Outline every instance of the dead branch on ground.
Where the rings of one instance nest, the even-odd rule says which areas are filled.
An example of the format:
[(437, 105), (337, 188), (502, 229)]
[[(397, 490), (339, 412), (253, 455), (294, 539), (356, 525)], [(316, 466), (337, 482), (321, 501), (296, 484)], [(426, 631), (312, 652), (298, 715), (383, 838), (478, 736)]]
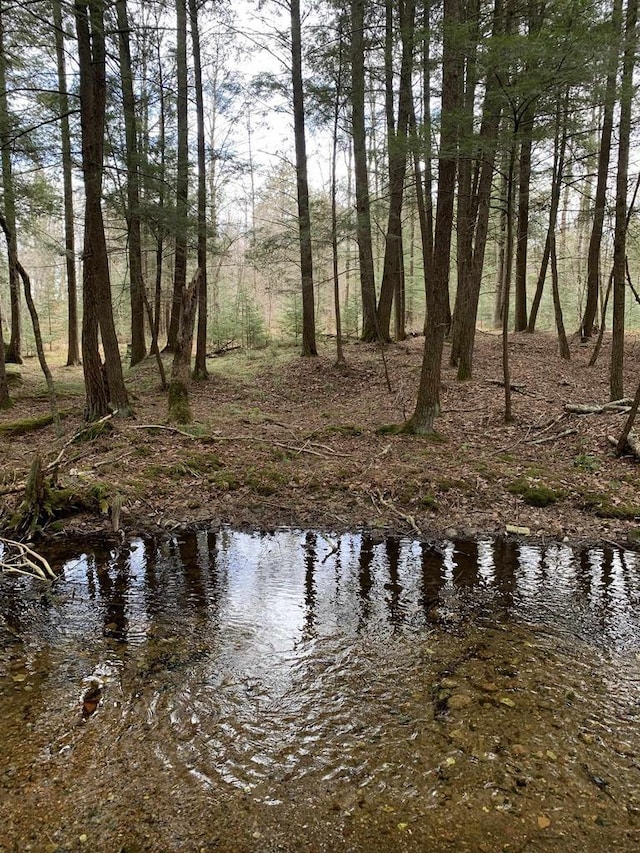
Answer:
[(397, 509), (394, 504), (382, 497), (381, 493), (378, 491), (374, 495), (370, 495), (373, 504), (376, 505), (376, 500), (393, 513), (404, 520), (418, 536), (423, 537), (423, 532), (418, 526), (413, 516), (406, 514)]
[(620, 449), (620, 439), (610, 436), (607, 437), (609, 442), (616, 450), (616, 455), (621, 455), (626, 452), (633, 456), (636, 460), (640, 461), (640, 436), (630, 431), (624, 439), (622, 449)]
[(0, 544), (3, 548), (0, 557), (0, 571), (37, 577), (42, 580), (53, 580), (56, 576), (47, 560), (34, 550), (23, 543), (13, 540), (0, 537)]
[(631, 398), (623, 398), (618, 400), (608, 402), (603, 404), (593, 403), (566, 403), (564, 407), (566, 412), (578, 414), (598, 414), (608, 412), (628, 413), (633, 402)]

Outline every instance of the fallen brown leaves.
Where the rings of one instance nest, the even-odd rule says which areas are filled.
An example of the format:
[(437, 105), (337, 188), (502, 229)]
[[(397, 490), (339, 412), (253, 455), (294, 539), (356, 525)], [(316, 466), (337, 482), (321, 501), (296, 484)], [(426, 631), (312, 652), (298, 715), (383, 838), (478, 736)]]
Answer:
[[(635, 528), (635, 520), (594, 516), (594, 493), (604, 504), (631, 507), (637, 502), (637, 466), (628, 458), (615, 459), (606, 437), (620, 431), (625, 415), (615, 409), (587, 415), (566, 412), (565, 403), (606, 403), (608, 387), (606, 343), (596, 367), (588, 368), (590, 348), (573, 341), (571, 363), (560, 360), (552, 335), (513, 335), (510, 343), (515, 423), (504, 424), (499, 337), (481, 332), (474, 363), (475, 379), (457, 383), (453, 367), (444, 367), (439, 442), (390, 433), (383, 427), (400, 423), (412, 413), (424, 341), (420, 338), (389, 346), (385, 354), (393, 392), (389, 394), (379, 348), (354, 342), (345, 347), (348, 369), (336, 368), (328, 345), (317, 359), (301, 359), (293, 349), (288, 355), (230, 353), (214, 361), (211, 380), (192, 384), (191, 397), (194, 424), (181, 430), (166, 427), (166, 399), (158, 387), (153, 359), (136, 369), (129, 378), (137, 420), (114, 419), (114, 430), (88, 443), (69, 445), (69, 438), (84, 426), (79, 415), (65, 421), (66, 435), (57, 440), (52, 426), (19, 438), (0, 439), (8, 488), (24, 479), (34, 451), (53, 464), (64, 448), (64, 457), (56, 466), (61, 485), (83, 478), (101, 483), (108, 496), (122, 496), (121, 524), (128, 530), (206, 523), (265, 528), (283, 525), (329, 529), (368, 526), (427, 536), (440, 536), (446, 531), (503, 533), (507, 524), (526, 526), (535, 534), (573, 539), (622, 538)], [(33, 393), (42, 380), (26, 373), (13, 409), (0, 415), (5, 422), (46, 408), (46, 399)], [(545, 507), (531, 506), (507, 489), (517, 479), (558, 491), (559, 499)], [(630, 337), (627, 347), (627, 391), (634, 392), (640, 341)], [(66, 524), (84, 529), (109, 528), (108, 518), (67, 520)], [(4, 495), (8, 512), (15, 495)]]

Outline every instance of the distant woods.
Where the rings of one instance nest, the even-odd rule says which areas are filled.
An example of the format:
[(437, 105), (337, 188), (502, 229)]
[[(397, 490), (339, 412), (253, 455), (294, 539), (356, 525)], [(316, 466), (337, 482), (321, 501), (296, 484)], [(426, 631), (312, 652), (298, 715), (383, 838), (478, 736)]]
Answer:
[[(404, 429), (432, 433), (439, 408), (440, 371), (445, 351), (460, 380), (472, 378), (474, 343), (478, 325), (502, 331), (506, 419), (511, 418), (508, 335), (544, 327), (558, 330), (558, 356), (570, 359), (572, 334), (596, 345), (598, 332), (611, 329), (610, 394), (621, 399), (625, 331), (640, 325), (637, 198), (639, 162), (635, 70), (638, 42), (638, 0), (551, 0), (350, 0), (346, 2), (134, 2), (130, 0), (46, 0), (14, 5), (0, 0), (0, 213), (5, 224), (6, 260), (0, 287), (0, 407), (11, 403), (4, 364), (18, 363), (37, 346), (63, 351), (67, 365), (83, 364), (88, 420), (132, 411), (122, 372), (153, 354), (166, 387), (161, 351), (174, 353), (185, 395), (188, 379), (207, 380), (207, 354), (233, 347), (261, 347), (273, 340), (295, 340), (304, 356), (316, 356), (318, 335), (337, 335), (336, 360), (342, 364), (341, 335), (385, 345), (414, 331), (425, 334), (424, 360), (415, 412)], [(22, 270), (28, 276), (35, 309), (25, 313)]]

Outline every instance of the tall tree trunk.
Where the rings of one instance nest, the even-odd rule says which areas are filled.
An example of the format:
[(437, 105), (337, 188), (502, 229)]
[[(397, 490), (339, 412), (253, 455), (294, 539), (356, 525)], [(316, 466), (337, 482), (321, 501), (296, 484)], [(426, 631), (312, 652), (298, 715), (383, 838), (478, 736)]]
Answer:
[(162, 288), (164, 257), (164, 247), (166, 230), (162, 215), (165, 207), (166, 157), (166, 137), (165, 126), (166, 116), (164, 86), (160, 45), (159, 41), (157, 46), (158, 82), (159, 124), (159, 139), (158, 144), (160, 161), (159, 165), (157, 206), (160, 215), (156, 226), (155, 243), (155, 271), (154, 294), (154, 335), (157, 341), (159, 340), (162, 311)]
[(556, 119), (556, 125), (550, 208), (548, 225), (546, 238), (540, 270), (527, 328), (527, 332), (534, 332), (549, 265), (551, 259), (560, 203), (566, 151), (568, 111), (568, 89), (565, 94), (563, 114), (559, 104)]
[(464, 95), (460, 122), (461, 156), (458, 165), (457, 209), (456, 216), (457, 251), (456, 263), (457, 275), (457, 290), (452, 322), (452, 345), (450, 359), (451, 365), (457, 365), (459, 357), (459, 336), (455, 334), (461, 314), (466, 311), (468, 302), (465, 290), (468, 285), (468, 276), (473, 250), (473, 234), (475, 222), (475, 195), (472, 189), (475, 168), (477, 181), (478, 159), (475, 160), (477, 144), (474, 133), (475, 96), (478, 81), (477, 54), (479, 34), (479, 6), (476, 0), (466, 4), (465, 26), (470, 34), (465, 51)]
[(423, 0), (423, 10), (422, 21), (423, 37), (422, 41), (423, 111), (422, 119), (424, 139), (424, 149), (422, 153), (424, 158), (424, 201), (426, 232), (423, 247), (427, 254), (426, 263), (427, 268), (431, 267), (433, 252), (433, 195), (431, 121), (431, 64), (430, 47), (431, 29), (430, 22), (431, 0)]
[[(551, 240), (551, 258), (552, 290), (554, 309), (554, 313), (561, 357), (565, 360), (570, 360), (570, 351), (565, 330), (559, 290), (559, 282), (555, 228), (550, 232)], [(555, 172), (557, 181), (559, 185), (563, 177), (567, 143), (569, 111), (570, 87), (567, 85), (563, 107), (558, 106), (557, 117), (556, 142), (556, 149), (558, 145), (558, 137), (560, 137), (559, 150)], [(560, 187), (558, 186), (558, 194), (560, 194)]]
[[(477, 316), (488, 231), (491, 194), (498, 133), (501, 115), (499, 78), (492, 70), (497, 58), (490, 53), (481, 125), (478, 142), (479, 150), (473, 186), (469, 181), (469, 203), (463, 215), (468, 219), (469, 238), (463, 243), (459, 241), (459, 282), (452, 328), (452, 363), (459, 365), (457, 379), (464, 380), (471, 378)], [(502, 0), (495, 0), (492, 36), (497, 41), (502, 29)], [(460, 263), (460, 256), (465, 258), (464, 263)]]
[(427, 333), (416, 406), (413, 415), (403, 428), (405, 432), (419, 434), (431, 434), (435, 433), (434, 422), (440, 410), (440, 389), (442, 357), (447, 324), (448, 288), (458, 145), (458, 113), (461, 102), (461, 66), (458, 48), (460, 13), (460, 0), (444, 0), (442, 72), (443, 76), (439, 172), (434, 245), (433, 280), (427, 312)]
[(9, 409), (12, 405), (8, 385), (5, 357), (5, 349), (2, 325), (2, 315), (0, 310), (0, 410)]
[(191, 360), (194, 328), (198, 301), (198, 289), (201, 282), (201, 272), (198, 268), (189, 287), (183, 289), (179, 314), (178, 332), (176, 338), (168, 398), (168, 417), (170, 421), (183, 424), (191, 422), (192, 416), (189, 401), (189, 388)]
[(59, 99), (63, 184), (64, 230), (67, 294), (67, 367), (80, 364), (78, 325), (74, 214), (72, 174), (71, 144), (69, 118), (69, 102), (66, 78), (64, 32), (61, 0), (52, 0), (56, 52)]
[(116, 0), (119, 43), (119, 53), (126, 149), (127, 185), (127, 208), (126, 212), (130, 281), (131, 331), (131, 352), (130, 361), (131, 367), (143, 360), (147, 354), (145, 338), (144, 317), (144, 290), (145, 286), (142, 269), (142, 251), (140, 209), (140, 167), (136, 123), (136, 102), (134, 94), (129, 37), (129, 25), (126, 0)]
[[(431, 0), (423, 0), (421, 21), (422, 27), (421, 53), (422, 89), (422, 148), (414, 148), (414, 169), (416, 176), (416, 195), (421, 234), (425, 290), (425, 305), (429, 303), (429, 292), (433, 259), (433, 193), (431, 123), (431, 55), (430, 47), (431, 31), (430, 15), (431, 11)], [(417, 128), (415, 109), (412, 116), (413, 127)], [(426, 322), (427, 316), (425, 311), (423, 330), (426, 336)], [(421, 161), (424, 161), (424, 176), (422, 170)], [(418, 141), (417, 134), (414, 142), (417, 146)]]
[(342, 328), (340, 298), (339, 261), (337, 198), (337, 169), (338, 137), (341, 101), (343, 96), (343, 51), (344, 47), (342, 21), (338, 25), (339, 29), (338, 38), (338, 64), (335, 82), (335, 92), (333, 108), (332, 147), (331, 174), (331, 217), (332, 267), (334, 290), (334, 308), (336, 328), (336, 366), (346, 366), (342, 338)]
[(432, 240), (433, 236), (431, 221), (428, 216), (424, 182), (421, 163), (422, 147), (417, 128), (415, 108), (413, 107), (410, 119), (410, 139), (412, 150), (415, 181), (416, 201), (421, 242), (423, 276), (425, 284), (425, 294), (431, 294), (433, 252)]
[(505, 422), (509, 423), (513, 420), (511, 396), (511, 377), (509, 353), (509, 326), (510, 294), (513, 262), (514, 224), (513, 206), (514, 208), (515, 180), (516, 134), (515, 128), (509, 155), (506, 185), (506, 217), (505, 253), (503, 287), (502, 320), (502, 355), (503, 377), (505, 400)]
[(506, 215), (506, 203), (507, 185), (506, 174), (508, 166), (508, 158), (503, 151), (498, 180), (499, 186), (499, 222), (496, 239), (496, 270), (495, 285), (496, 285), (493, 316), (493, 325), (495, 329), (501, 328), (502, 322), (504, 298), (505, 264), (506, 259), (505, 252), (507, 224)]
[(317, 356), (315, 330), (315, 314), (311, 230), (306, 149), (302, 67), (301, 25), (299, 0), (290, 0), (291, 22), (292, 72), (294, 126), (296, 161), (297, 196), (302, 288), (302, 356)]
[(514, 328), (517, 332), (527, 330), (527, 272), (529, 217), (529, 209), (531, 174), (531, 158), (535, 112), (535, 105), (532, 101), (523, 117), (521, 127), (518, 192), (517, 232), (516, 239)]
[(351, 0), (351, 13), (352, 41), (351, 46), (352, 80), (351, 98), (353, 151), (356, 204), (356, 225), (359, 259), (362, 300), (362, 340), (371, 341), (378, 339), (375, 282), (372, 241), (365, 117), (365, 68), (364, 45), (364, 17), (366, 0)]
[[(102, 193), (106, 80), (103, 0), (76, 0), (74, 7), (78, 40), (82, 142), (82, 162), (85, 192), (85, 217), (83, 263), (83, 315), (82, 350), (86, 392), (86, 418), (92, 420), (105, 416), (109, 401), (113, 408), (124, 415), (129, 413), (128, 397), (124, 383), (112, 308), (108, 259), (101, 203)], [(106, 381), (103, 374), (98, 347), (98, 331), (104, 348)]]
[(188, 144), (187, 58), (186, 43), (187, 39), (186, 8), (186, 0), (175, 0), (176, 14), (176, 71), (177, 157), (174, 276), (172, 303), (166, 350), (173, 351), (176, 343), (182, 300), (182, 294), (186, 285), (188, 215), (188, 195), (189, 173)]
[(551, 260), (552, 290), (555, 320), (558, 337), (560, 355), (563, 360), (569, 361), (571, 357), (568, 342), (564, 325), (562, 309), (559, 290), (559, 282), (557, 256), (555, 233), (551, 233)]
[(5, 43), (5, 14), (6, 0), (0, 0), (0, 138), (4, 213), (9, 229), (11, 242), (8, 246), (8, 261), (10, 304), (10, 338), (5, 357), (7, 362), (22, 364), (21, 350), (22, 346), (21, 330), (20, 291), (18, 273), (12, 261), (17, 255), (16, 211), (11, 152), (11, 121), (8, 107), (7, 88), (7, 59), (8, 53)]
[(201, 274), (198, 292), (198, 317), (196, 354), (193, 375), (195, 379), (208, 379), (208, 374), (206, 362), (207, 348), (207, 309), (208, 291), (207, 268), (207, 221), (206, 162), (204, 116), (204, 100), (198, 10), (196, 0), (189, 0), (189, 9), (193, 52), (197, 131), (198, 188), (197, 193), (198, 241), (198, 264)]
[(381, 340), (389, 340), (392, 301), (395, 295), (399, 305), (402, 301), (403, 281), (402, 235), (402, 210), (407, 158), (407, 136), (410, 116), (412, 111), (412, 74), (414, 43), (415, 15), (415, 0), (404, 0), (400, 4), (400, 29), (402, 41), (402, 52), (397, 127), (395, 131), (388, 121), (389, 191), (389, 203), (388, 222), (386, 235), (384, 265), (378, 309), (378, 329)]
[(581, 326), (581, 335), (584, 340), (593, 335), (600, 288), (600, 256), (606, 205), (606, 194), (611, 146), (616, 95), (617, 72), (619, 63), (620, 35), (622, 15), (622, 0), (614, 0), (611, 21), (613, 39), (608, 48), (609, 58), (604, 101), (604, 111), (598, 160), (597, 181), (594, 203), (593, 220), (587, 258), (587, 298)]
[(633, 96), (633, 78), (637, 45), (637, 28), (638, 0), (628, 0), (627, 6), (625, 30), (625, 42), (620, 94), (620, 108), (618, 162), (616, 185), (613, 272), (613, 310), (612, 343), (610, 374), (610, 400), (621, 399), (624, 395), (623, 371), (624, 359), (625, 303), (626, 290), (625, 267), (627, 223), (627, 204), (629, 156), (631, 125), (631, 115)]

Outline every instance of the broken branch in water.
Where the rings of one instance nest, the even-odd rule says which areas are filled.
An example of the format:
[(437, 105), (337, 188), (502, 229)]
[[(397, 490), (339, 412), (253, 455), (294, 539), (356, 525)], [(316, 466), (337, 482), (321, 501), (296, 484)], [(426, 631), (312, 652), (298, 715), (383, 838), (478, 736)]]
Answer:
[(42, 580), (53, 580), (56, 576), (47, 560), (33, 549), (20, 542), (0, 537), (0, 544), (2, 548), (2, 553), (0, 557), (0, 570), (19, 574), (23, 574), (37, 577)]

